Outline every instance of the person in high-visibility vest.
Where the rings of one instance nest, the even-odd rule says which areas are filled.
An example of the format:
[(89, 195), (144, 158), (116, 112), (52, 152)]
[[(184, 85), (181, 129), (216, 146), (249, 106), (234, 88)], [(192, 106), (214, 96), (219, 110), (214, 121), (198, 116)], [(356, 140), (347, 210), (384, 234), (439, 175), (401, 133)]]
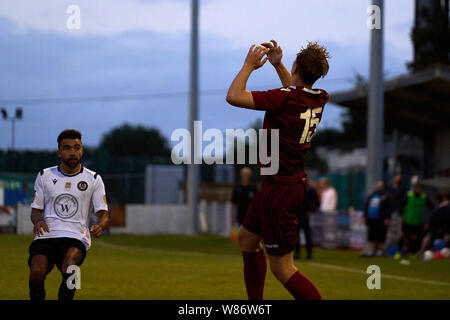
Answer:
[(420, 183), (416, 183), (413, 190), (408, 191), (402, 207), (403, 207), (402, 226), (402, 236), (400, 240), (399, 247), (404, 249), (404, 255), (408, 255), (410, 253), (416, 253), (420, 248), (421, 239), (424, 235), (424, 224), (425, 212), (427, 208), (433, 209), (433, 204), (424, 192), (424, 186)]

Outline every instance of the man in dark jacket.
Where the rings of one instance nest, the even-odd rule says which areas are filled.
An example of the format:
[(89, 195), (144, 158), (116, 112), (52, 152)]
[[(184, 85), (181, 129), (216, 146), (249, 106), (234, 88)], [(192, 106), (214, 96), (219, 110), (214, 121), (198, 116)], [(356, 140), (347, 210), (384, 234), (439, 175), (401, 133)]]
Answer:
[(402, 181), (402, 173), (397, 173), (394, 177), (392, 182), (387, 188), (387, 195), (389, 202), (389, 215), (396, 214), (400, 216), (404, 215), (403, 214), (402, 209), (404, 199), (408, 190), (406, 186)]
[(368, 256), (382, 255), (384, 250), (384, 245), (386, 238), (386, 234), (389, 223), (389, 208), (385, 189), (383, 181), (378, 181), (375, 188), (374, 192), (368, 196), (366, 200), (364, 214), (365, 212), (365, 220), (368, 227), (368, 239), (371, 244), (371, 251)]
[(240, 184), (236, 185), (233, 190), (231, 202), (232, 202), (232, 209), (233, 213), (232, 218), (232, 222), (233, 226), (236, 222), (241, 226), (245, 217), (246, 213), (253, 198), (257, 191), (257, 188), (251, 184), (251, 177), (252, 173), (251, 169), (247, 167), (243, 167), (240, 172), (240, 177), (241, 179)]
[[(308, 260), (312, 258), (312, 241), (310, 224), (309, 219), (310, 214), (314, 213), (319, 209), (320, 205), (320, 201), (317, 192), (315, 188), (316, 183), (310, 180), (306, 189), (304, 200), (300, 213), (299, 226), (299, 231), (303, 230), (305, 236), (307, 255)], [(300, 236), (299, 241), (295, 249), (294, 255), (294, 259), (300, 259)]]

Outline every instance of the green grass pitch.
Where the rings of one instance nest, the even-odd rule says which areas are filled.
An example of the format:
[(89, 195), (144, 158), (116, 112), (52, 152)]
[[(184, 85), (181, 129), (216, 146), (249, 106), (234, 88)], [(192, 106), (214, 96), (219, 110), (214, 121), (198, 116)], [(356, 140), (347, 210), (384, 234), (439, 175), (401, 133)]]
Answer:
[[(246, 299), (242, 272), (243, 266), (238, 246), (229, 239), (205, 235), (193, 237), (187, 236), (161, 235), (147, 236), (115, 235), (93, 240), (92, 246), (81, 269), (81, 289), (76, 292), (75, 299)], [(426, 262), (413, 259), (409, 265), (402, 265), (397, 261), (387, 258), (360, 258), (359, 252), (350, 250), (333, 250), (315, 249), (313, 261), (300, 260), (296, 262), (297, 267), (317, 285), (324, 299), (450, 299), (450, 259)], [(20, 236), (8, 234), (0, 234), (0, 257), (2, 264), (0, 271), (0, 299), (28, 299), (28, 248), (33, 236)], [(293, 299), (268, 270), (264, 298), (269, 299)], [(366, 281), (369, 276), (366, 272), (367, 267), (374, 264), (381, 268), (381, 290), (369, 290), (366, 285)], [(47, 299), (56, 299), (60, 280), (59, 271), (55, 268), (48, 276), (46, 282)]]

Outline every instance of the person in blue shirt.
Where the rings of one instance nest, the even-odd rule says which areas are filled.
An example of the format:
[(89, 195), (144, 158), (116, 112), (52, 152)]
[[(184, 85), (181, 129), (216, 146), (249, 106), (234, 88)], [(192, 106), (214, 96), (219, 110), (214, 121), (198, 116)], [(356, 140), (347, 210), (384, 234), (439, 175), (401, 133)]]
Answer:
[(364, 214), (365, 212), (365, 221), (368, 228), (368, 240), (371, 245), (371, 251), (368, 256), (373, 256), (377, 255), (379, 256), (383, 255), (384, 249), (384, 245), (386, 238), (387, 229), (389, 224), (389, 205), (383, 181), (377, 181), (374, 192), (369, 195), (366, 200)]

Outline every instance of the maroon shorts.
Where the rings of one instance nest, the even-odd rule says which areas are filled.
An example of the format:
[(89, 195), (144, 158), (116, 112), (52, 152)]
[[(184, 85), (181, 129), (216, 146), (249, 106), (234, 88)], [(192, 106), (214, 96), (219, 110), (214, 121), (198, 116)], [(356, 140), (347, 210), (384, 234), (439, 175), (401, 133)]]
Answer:
[(294, 250), (299, 239), (299, 226), (300, 206), (304, 198), (305, 187), (304, 183), (286, 184), (277, 183), (266, 178), (262, 184), (261, 188), (255, 195), (246, 214), (243, 224), (244, 228), (257, 235), (262, 236), (267, 253), (271, 255), (286, 255)]

